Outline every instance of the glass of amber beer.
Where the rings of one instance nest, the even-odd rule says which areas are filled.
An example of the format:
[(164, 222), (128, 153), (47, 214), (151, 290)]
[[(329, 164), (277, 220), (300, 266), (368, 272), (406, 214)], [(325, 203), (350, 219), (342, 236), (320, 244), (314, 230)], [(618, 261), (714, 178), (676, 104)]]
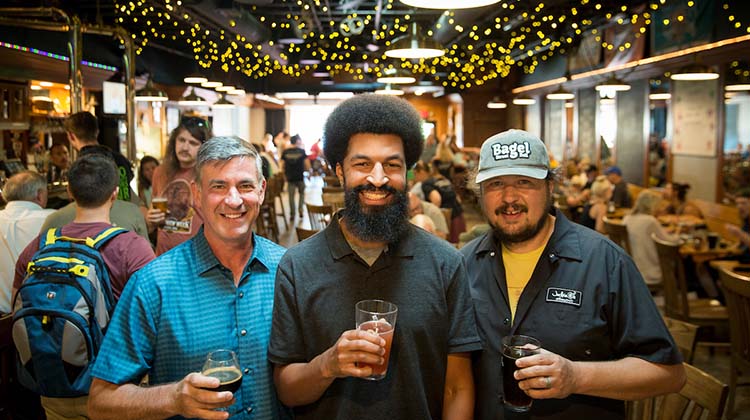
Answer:
[(163, 197), (153, 197), (152, 200), (152, 208), (157, 209), (166, 214), (167, 212), (167, 198)]
[(372, 334), (377, 335), (385, 339), (385, 348), (384, 361), (382, 365), (375, 365), (360, 363), (358, 367), (369, 366), (372, 368), (372, 374), (364, 379), (373, 380), (381, 380), (386, 376), (394, 333), (398, 309), (396, 305), (390, 302), (379, 300), (364, 300), (356, 303), (355, 307), (356, 325), (356, 329), (367, 331)]
[(521, 335), (511, 335), (502, 338), (502, 366), (503, 380), (504, 402), (505, 408), (514, 412), (526, 412), (530, 410), (532, 402), (532, 398), (519, 388), (518, 383), (514, 376), (516, 369), (516, 360), (520, 358), (538, 354), (541, 350), (541, 345), (539, 341), (532, 337)]

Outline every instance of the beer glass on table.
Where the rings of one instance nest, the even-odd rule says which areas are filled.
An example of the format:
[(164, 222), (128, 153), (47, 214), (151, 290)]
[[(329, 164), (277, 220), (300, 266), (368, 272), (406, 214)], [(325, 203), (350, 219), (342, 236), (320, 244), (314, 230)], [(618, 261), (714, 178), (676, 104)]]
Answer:
[(505, 409), (516, 413), (529, 411), (532, 403), (532, 398), (519, 388), (518, 384), (518, 380), (515, 379), (514, 374), (517, 369), (515, 363), (517, 359), (540, 353), (541, 349), (541, 345), (539, 341), (532, 337), (521, 335), (511, 335), (502, 338), (502, 366), (503, 380), (504, 402)]
[[(223, 349), (213, 351), (208, 354), (207, 359), (203, 366), (201, 373), (206, 376), (214, 377), (219, 379), (220, 383), (219, 387), (209, 389), (216, 392), (229, 391), (234, 393), (240, 388), (242, 381), (242, 373), (236, 355), (233, 350)], [(221, 411), (228, 411), (228, 407), (219, 409)]]
[(355, 308), (356, 328), (377, 335), (385, 339), (385, 354), (383, 355), (384, 361), (382, 365), (374, 365), (359, 363), (360, 367), (369, 365), (372, 369), (372, 374), (364, 379), (373, 380), (378, 380), (382, 379), (386, 376), (394, 333), (398, 309), (396, 305), (390, 302), (379, 300), (364, 300), (356, 303)]

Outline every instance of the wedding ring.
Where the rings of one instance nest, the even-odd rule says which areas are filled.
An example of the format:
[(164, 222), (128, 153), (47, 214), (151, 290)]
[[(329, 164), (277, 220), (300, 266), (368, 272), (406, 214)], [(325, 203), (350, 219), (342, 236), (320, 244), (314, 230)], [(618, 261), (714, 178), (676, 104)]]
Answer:
[(548, 375), (546, 378), (545, 376), (545, 384), (547, 389), (550, 389), (552, 387), (551, 383), (551, 379)]

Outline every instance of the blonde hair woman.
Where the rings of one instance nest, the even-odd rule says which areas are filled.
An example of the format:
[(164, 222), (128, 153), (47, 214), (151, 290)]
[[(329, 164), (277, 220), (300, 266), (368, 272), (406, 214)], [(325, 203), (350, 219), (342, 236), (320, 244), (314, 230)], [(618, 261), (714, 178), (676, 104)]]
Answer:
[(607, 213), (608, 203), (612, 195), (612, 184), (607, 180), (606, 176), (601, 175), (596, 178), (591, 187), (591, 194), (589, 202), (584, 206), (580, 221), (581, 224), (602, 233), (606, 233), (603, 220)]
[(652, 233), (661, 239), (675, 242), (679, 240), (678, 236), (669, 234), (654, 216), (663, 204), (661, 195), (652, 191), (646, 190), (640, 193), (635, 203), (631, 214), (624, 217), (623, 221), (627, 228), (631, 249), (632, 257), (647, 284), (659, 284), (662, 280), (662, 276), (655, 244), (651, 238)]

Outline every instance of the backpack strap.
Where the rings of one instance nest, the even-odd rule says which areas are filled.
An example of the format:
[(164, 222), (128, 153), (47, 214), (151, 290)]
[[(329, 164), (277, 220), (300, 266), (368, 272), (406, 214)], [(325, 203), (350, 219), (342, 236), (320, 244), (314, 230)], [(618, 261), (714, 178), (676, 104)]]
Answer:
[(60, 240), (84, 244), (94, 249), (98, 250), (107, 242), (111, 239), (120, 234), (127, 232), (127, 230), (121, 227), (112, 226), (105, 229), (92, 238), (88, 237), (84, 238), (75, 238), (61, 235), (61, 228), (52, 228), (48, 230), (46, 234), (41, 237), (40, 249), (46, 246), (51, 245)]

